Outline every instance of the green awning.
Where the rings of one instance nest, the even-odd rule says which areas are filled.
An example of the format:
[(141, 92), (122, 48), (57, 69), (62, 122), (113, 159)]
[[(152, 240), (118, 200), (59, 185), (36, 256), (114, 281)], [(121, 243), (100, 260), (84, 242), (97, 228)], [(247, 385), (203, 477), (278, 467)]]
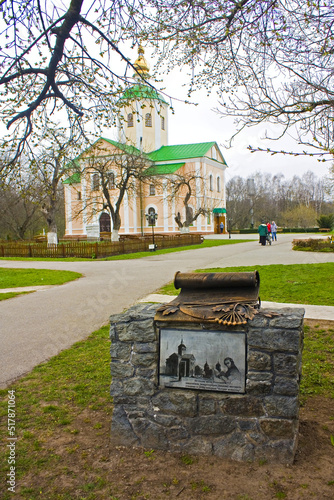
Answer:
[(224, 208), (214, 208), (213, 211), (214, 214), (226, 214), (226, 209)]

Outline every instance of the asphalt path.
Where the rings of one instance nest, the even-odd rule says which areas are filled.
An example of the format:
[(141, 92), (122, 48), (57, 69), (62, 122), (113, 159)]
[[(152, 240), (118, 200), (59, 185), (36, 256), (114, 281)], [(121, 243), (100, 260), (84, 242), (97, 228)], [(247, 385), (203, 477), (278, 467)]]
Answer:
[[(33, 293), (0, 302), (0, 387), (6, 387), (15, 379), (30, 371), (33, 367), (55, 355), (75, 342), (86, 338), (92, 332), (107, 323), (111, 314), (119, 313), (173, 279), (176, 271), (187, 272), (200, 268), (232, 266), (334, 262), (334, 254), (299, 252), (293, 252), (291, 242), (296, 235), (280, 235), (278, 242), (270, 246), (261, 247), (256, 240), (239, 244), (185, 251), (162, 255), (152, 255), (142, 259), (111, 261), (92, 261), (76, 262), (54, 261), (0, 261), (0, 267), (69, 270), (82, 273), (83, 277), (75, 281), (59, 286), (41, 289)], [(223, 239), (227, 236), (216, 236)]]

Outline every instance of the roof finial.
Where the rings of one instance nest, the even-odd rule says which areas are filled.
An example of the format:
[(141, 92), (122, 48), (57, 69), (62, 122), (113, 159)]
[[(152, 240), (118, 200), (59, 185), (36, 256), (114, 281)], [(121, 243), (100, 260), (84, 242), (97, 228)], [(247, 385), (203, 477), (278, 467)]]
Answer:
[(138, 72), (141, 77), (147, 79), (149, 76), (149, 67), (147, 62), (144, 56), (144, 49), (141, 44), (139, 44), (138, 49), (138, 57), (136, 61), (134, 62), (134, 66), (137, 71), (137, 73), (133, 76), (138, 78)]

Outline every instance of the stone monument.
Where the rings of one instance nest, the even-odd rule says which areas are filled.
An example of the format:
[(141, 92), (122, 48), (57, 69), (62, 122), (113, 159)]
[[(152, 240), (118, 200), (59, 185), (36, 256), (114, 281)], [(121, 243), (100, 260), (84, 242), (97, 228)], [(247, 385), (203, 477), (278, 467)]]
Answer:
[(258, 295), (260, 281), (258, 272), (250, 273), (176, 273), (175, 286), (182, 289), (180, 295), (167, 305), (145, 304), (133, 306), (125, 314), (111, 316), (111, 393), (114, 403), (111, 431), (111, 440), (114, 445), (135, 446), (193, 454), (213, 455), (240, 461), (265, 460), (269, 463), (293, 463), (298, 440), (299, 408), (299, 386), (301, 374), (301, 359), (303, 340), (303, 320), (304, 312), (303, 308), (262, 309)]

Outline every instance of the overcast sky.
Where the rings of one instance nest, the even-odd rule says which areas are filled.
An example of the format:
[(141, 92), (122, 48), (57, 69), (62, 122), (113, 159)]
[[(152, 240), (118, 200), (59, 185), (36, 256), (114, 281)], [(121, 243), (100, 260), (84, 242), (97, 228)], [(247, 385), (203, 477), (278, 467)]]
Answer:
[[(275, 131), (274, 126), (269, 124), (261, 126), (248, 128), (235, 138), (231, 148), (226, 149), (225, 144), (236, 129), (233, 119), (219, 116), (214, 110), (218, 105), (218, 97), (213, 93), (208, 98), (205, 91), (193, 94), (192, 99), (198, 102), (198, 106), (193, 106), (177, 101), (173, 102), (175, 114), (169, 114), (169, 144), (216, 141), (220, 148), (229, 167), (227, 171), (227, 179), (237, 175), (246, 177), (257, 171), (268, 172), (274, 174), (281, 172), (286, 178), (290, 178), (294, 175), (300, 176), (309, 170), (313, 171), (318, 177), (327, 176), (331, 162), (319, 163), (315, 157), (294, 157), (280, 154), (273, 156), (264, 152), (251, 153), (247, 148), (250, 144), (254, 147), (270, 148), (274, 150), (301, 151), (306, 148), (297, 145), (295, 141), (287, 136), (279, 141), (269, 141), (264, 139), (267, 130), (268, 135)], [(172, 77), (165, 78), (166, 90), (170, 95), (179, 97), (184, 91)]]
[[(273, 156), (264, 152), (252, 153), (246, 148), (250, 145), (254, 147), (270, 148), (274, 150), (303, 151), (304, 147), (298, 146), (296, 142), (287, 136), (279, 141), (269, 141), (263, 139), (266, 134), (274, 135), (275, 129), (273, 125), (267, 124), (246, 129), (235, 139), (231, 148), (226, 149), (226, 143), (236, 130), (233, 119), (223, 118), (214, 110), (218, 105), (218, 97), (214, 90), (208, 98), (206, 90), (193, 93), (190, 100), (197, 103), (197, 106), (186, 104), (182, 101), (187, 100), (187, 87), (183, 86), (187, 78), (185, 71), (177, 67), (172, 73), (159, 76), (163, 82), (155, 84), (157, 89), (164, 89), (165, 96), (171, 96), (175, 114), (169, 113), (169, 145), (213, 141), (217, 142), (228, 166), (226, 173), (227, 180), (236, 175), (246, 178), (258, 171), (274, 174), (282, 173), (287, 179), (296, 175), (301, 176), (309, 170), (313, 172), (319, 177), (327, 177), (331, 162), (322, 163), (317, 161), (316, 157), (295, 157), (279, 154)], [(150, 68), (151, 76), (154, 69), (154, 60), (150, 55), (149, 49), (145, 49), (145, 57)], [(138, 56), (136, 48), (126, 50), (126, 55), (130, 57), (133, 63)]]

